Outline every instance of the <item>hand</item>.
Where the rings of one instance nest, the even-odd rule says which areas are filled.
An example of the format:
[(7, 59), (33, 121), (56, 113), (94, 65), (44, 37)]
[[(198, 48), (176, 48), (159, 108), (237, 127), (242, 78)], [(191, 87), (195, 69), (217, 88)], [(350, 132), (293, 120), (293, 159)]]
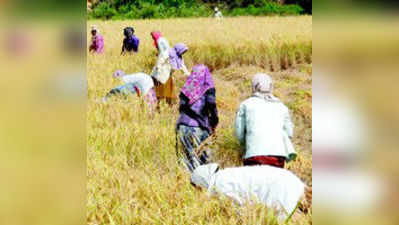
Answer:
[(216, 127), (212, 127), (211, 130), (212, 135), (214, 132), (215, 134)]

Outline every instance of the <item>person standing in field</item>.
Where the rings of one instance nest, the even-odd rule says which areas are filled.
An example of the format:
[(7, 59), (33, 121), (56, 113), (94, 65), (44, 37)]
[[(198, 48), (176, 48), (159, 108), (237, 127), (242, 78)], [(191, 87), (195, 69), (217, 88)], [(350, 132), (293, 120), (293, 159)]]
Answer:
[(176, 97), (174, 91), (174, 83), (172, 75), (172, 70), (177, 70), (182, 69), (187, 76), (189, 73), (184, 63), (182, 56), (188, 49), (186, 45), (181, 43), (177, 44), (173, 49), (170, 48), (169, 43), (166, 38), (162, 37), (162, 35), (159, 31), (155, 31), (150, 33), (154, 41), (154, 44), (158, 51), (158, 58), (156, 63), (152, 71), (151, 76), (156, 79), (156, 91), (158, 99), (165, 99), (170, 105)]
[(152, 77), (144, 73), (138, 73), (127, 75), (121, 70), (117, 70), (112, 76), (121, 80), (124, 84), (111, 89), (105, 97), (101, 100), (105, 103), (109, 97), (116, 95), (126, 95), (135, 94), (139, 97), (143, 96), (145, 101), (151, 109), (151, 112), (154, 112), (157, 104), (157, 100), (154, 88), (154, 81)]
[(126, 52), (131, 53), (138, 53), (140, 41), (139, 38), (134, 35), (134, 31), (135, 32), (133, 27), (127, 27), (125, 28), (124, 29), (124, 33), (125, 39), (124, 37), (122, 48), (121, 55), (125, 54)]
[(89, 47), (89, 51), (92, 52), (100, 54), (102, 54), (104, 49), (104, 41), (103, 36), (99, 34), (99, 31), (97, 27), (96, 26), (92, 26), (91, 29), (92, 38), (91, 39), (91, 43)]
[(212, 76), (207, 66), (203, 65), (197, 65), (193, 67), (191, 75), (189, 75), (183, 87), (179, 96), (180, 100), (179, 112), (180, 114), (177, 123), (176, 129), (177, 137), (181, 142), (183, 149), (183, 160), (185, 164), (190, 171), (191, 172), (200, 165), (208, 163), (209, 152), (205, 151), (201, 156), (198, 156), (195, 151), (205, 139), (206, 139), (213, 133), (214, 133), (219, 121), (216, 103), (216, 92)]
[(214, 10), (214, 18), (219, 19), (219, 20), (223, 18), (222, 12), (220, 11), (219, 11), (218, 7), (215, 7)]
[(296, 155), (291, 139), (293, 136), (293, 131), (294, 127), (291, 121), (288, 108), (277, 98), (273, 94), (273, 82), (271, 77), (266, 74), (259, 73), (254, 76), (252, 83), (252, 96), (243, 102), (242, 102), (236, 115), (235, 128), (236, 135), (242, 146), (245, 146), (245, 153), (243, 159), (244, 165), (269, 165), (277, 167), (284, 168), (285, 162), (295, 159)]

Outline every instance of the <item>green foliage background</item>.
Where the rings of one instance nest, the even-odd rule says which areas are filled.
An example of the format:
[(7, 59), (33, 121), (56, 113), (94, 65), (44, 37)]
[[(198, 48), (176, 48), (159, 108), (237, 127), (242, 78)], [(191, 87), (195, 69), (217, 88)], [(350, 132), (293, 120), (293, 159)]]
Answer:
[(273, 15), (295, 15), (307, 13), (312, 13), (312, 0), (285, 0), (283, 5), (276, 0), (228, 0), (224, 1), (216, 0), (98, 0), (94, 0), (93, 7), (88, 14), (88, 19), (111, 19), (115, 20), (124, 19), (136, 19), (159, 18), (190, 17), (210, 17), (213, 13), (213, 7), (218, 6), (225, 16), (241, 16), (252, 15), (256, 16)]

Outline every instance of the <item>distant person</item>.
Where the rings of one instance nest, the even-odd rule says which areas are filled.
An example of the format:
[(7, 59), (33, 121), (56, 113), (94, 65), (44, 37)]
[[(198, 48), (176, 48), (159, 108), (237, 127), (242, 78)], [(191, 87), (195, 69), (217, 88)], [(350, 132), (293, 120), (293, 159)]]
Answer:
[(218, 19), (222, 19), (223, 17), (221, 10), (220, 12), (217, 6), (216, 8), (215, 6), (214, 11), (214, 18)]
[(91, 40), (91, 44), (88, 51), (100, 54), (103, 53), (104, 49), (104, 40), (102, 34), (101, 36), (98, 29), (96, 26), (92, 26), (91, 29), (91, 33), (92, 37)]
[(14, 56), (20, 57), (27, 56), (32, 52), (33, 42), (33, 40), (30, 34), (23, 28), (17, 28), (10, 31), (6, 35), (5, 46), (4, 46), (8, 53), (9, 53)]
[(296, 155), (291, 139), (293, 136), (294, 125), (291, 121), (288, 108), (277, 98), (273, 94), (273, 83), (272, 78), (268, 75), (259, 73), (254, 76), (252, 83), (252, 96), (243, 102), (242, 102), (236, 115), (235, 128), (236, 135), (243, 147), (245, 145), (245, 153), (243, 159), (244, 165), (269, 165), (277, 167), (284, 168), (285, 162), (294, 159)]
[(158, 51), (158, 58), (156, 63), (152, 71), (151, 75), (159, 84), (156, 88), (157, 97), (160, 99), (165, 99), (169, 104), (173, 102), (176, 98), (174, 90), (174, 83), (172, 75), (172, 69), (177, 70), (182, 69), (187, 76), (189, 74), (184, 63), (182, 56), (188, 50), (187, 46), (181, 43), (176, 45), (173, 49), (170, 49), (169, 42), (162, 35), (159, 31), (155, 31), (150, 33), (154, 41), (154, 44)]
[(204, 65), (197, 65), (193, 67), (191, 75), (187, 77), (187, 79), (182, 89), (180, 95), (179, 117), (177, 121), (177, 135), (183, 147), (183, 160), (187, 167), (191, 172), (200, 165), (208, 163), (209, 156), (210, 152), (204, 151), (204, 154), (197, 156), (195, 151), (205, 139), (207, 139), (215, 130), (219, 120), (217, 108), (214, 82), (211, 74), (208, 68)]
[(195, 186), (206, 189), (210, 194), (222, 194), (236, 201), (239, 205), (243, 205), (247, 203), (259, 202), (265, 205), (269, 208), (275, 210), (276, 215), (280, 222), (289, 218), (296, 210), (298, 203), (303, 203), (306, 208), (305, 185), (298, 177), (288, 170), (269, 166), (238, 167), (219, 170), (219, 166), (215, 163), (210, 164), (202, 165), (195, 169), (191, 176), (191, 181)]
[(134, 35), (135, 30), (134, 29), (133, 27), (127, 27), (125, 28), (124, 29), (124, 35), (125, 37), (123, 41), (122, 49), (121, 54), (125, 54), (126, 52), (131, 53), (137, 53), (139, 49), (139, 46), (140, 42), (139, 38)]
[(103, 98), (103, 102), (106, 102), (111, 96), (118, 95), (126, 95), (135, 94), (139, 97), (142, 96), (150, 108), (153, 113), (157, 104), (157, 100), (154, 88), (154, 82), (152, 77), (144, 73), (135, 73), (130, 75), (126, 75), (123, 71), (117, 70), (112, 76), (121, 80), (125, 83), (110, 90), (108, 94)]

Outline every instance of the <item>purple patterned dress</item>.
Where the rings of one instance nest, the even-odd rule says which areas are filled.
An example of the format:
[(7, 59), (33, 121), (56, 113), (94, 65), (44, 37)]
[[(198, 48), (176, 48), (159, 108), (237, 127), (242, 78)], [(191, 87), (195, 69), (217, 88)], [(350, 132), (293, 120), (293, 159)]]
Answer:
[(192, 171), (201, 164), (206, 164), (209, 153), (205, 151), (205, 155), (197, 156), (195, 151), (206, 138), (211, 134), (218, 124), (218, 114), (216, 104), (216, 99), (214, 83), (209, 70), (205, 65), (195, 65), (180, 94), (179, 118), (177, 122), (177, 135), (183, 147), (183, 160), (187, 168)]

